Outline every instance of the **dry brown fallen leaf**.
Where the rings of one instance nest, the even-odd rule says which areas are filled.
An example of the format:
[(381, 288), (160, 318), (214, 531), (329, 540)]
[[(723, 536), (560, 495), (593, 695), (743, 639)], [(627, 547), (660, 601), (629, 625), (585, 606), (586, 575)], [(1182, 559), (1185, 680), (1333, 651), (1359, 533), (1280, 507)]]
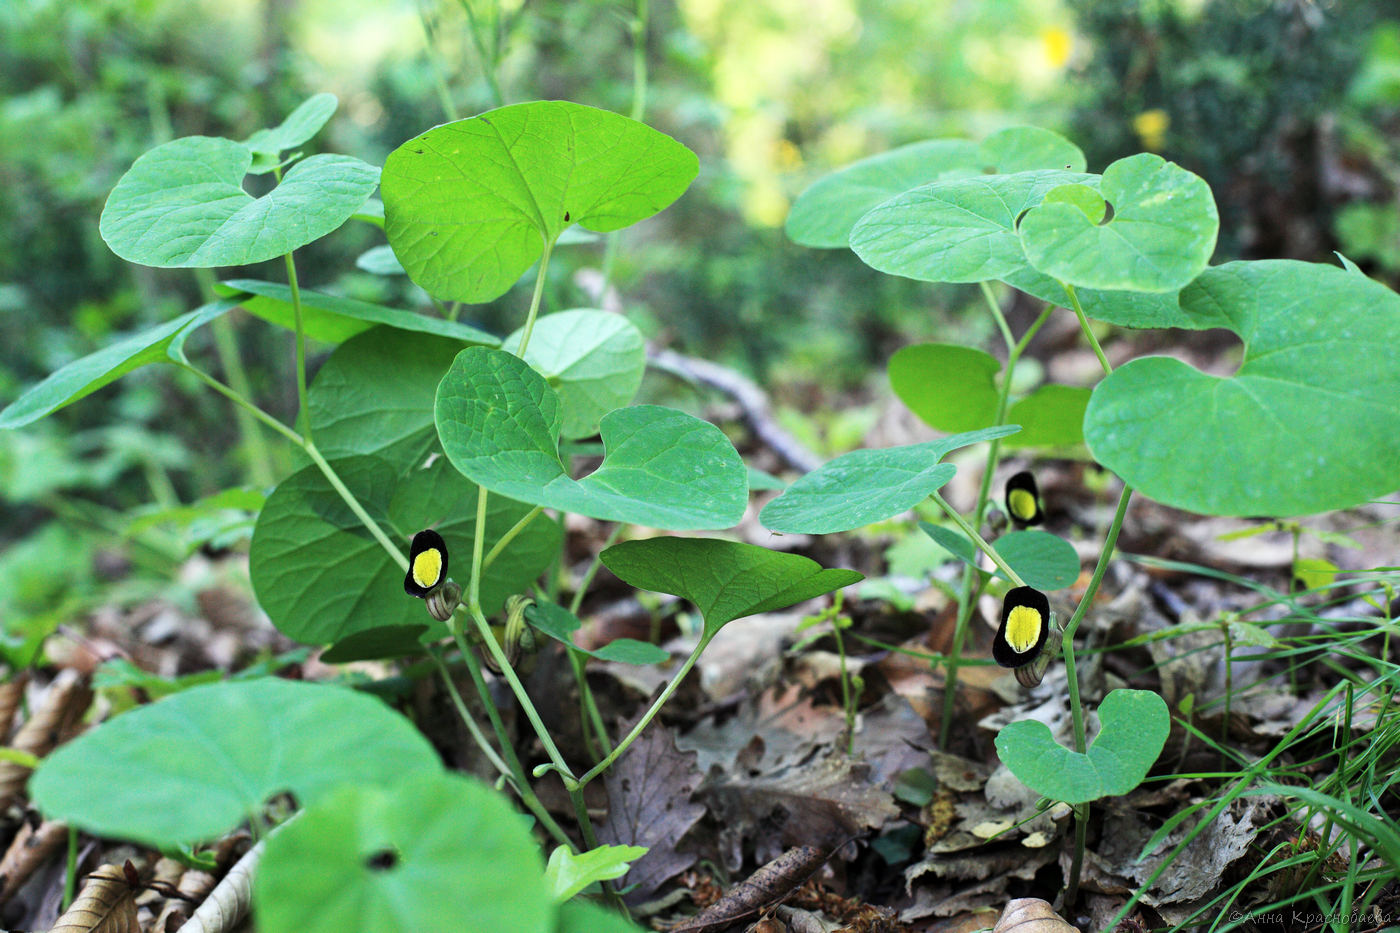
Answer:
[(670, 929), (670, 933), (705, 933), (727, 927), (783, 901), (821, 867), (832, 852), (812, 846), (802, 846), (789, 850), (761, 867), (746, 880), (736, 885), (716, 903), (694, 918)]
[(68, 828), (64, 822), (44, 821), (35, 826), (27, 819), (20, 827), (0, 862), (0, 904), (6, 903), (39, 867), (46, 863), (50, 857), (62, 847), (67, 838)]
[(253, 876), (264, 851), (265, 839), (248, 850), (229, 871), (184, 925), (179, 928), (180, 933), (228, 933), (236, 928), (249, 909)]
[[(42, 702), (20, 728), (9, 745), (15, 749), (41, 758), (78, 729), (83, 715), (92, 701), (93, 695), (85, 677), (72, 669), (65, 669), (55, 678)], [(25, 784), (32, 769), (12, 761), (4, 760), (0, 762), (0, 802), (13, 802), (23, 793)]]
[(992, 933), (1078, 933), (1077, 929), (1056, 914), (1049, 903), (1043, 900), (1034, 898), (1012, 899), (1005, 907), (1001, 916), (994, 927)]
[(24, 696), (24, 692), (29, 682), (29, 672), (25, 670), (14, 675), (11, 679), (0, 685), (0, 738), (8, 737), (15, 715), (19, 708)]
[(140, 933), (135, 898), (139, 882), (135, 869), (129, 860), (123, 866), (103, 865), (89, 876), (81, 892), (66, 912), (57, 921), (49, 933)]
[(599, 840), (608, 844), (648, 846), (648, 852), (634, 863), (618, 885), (637, 885), (627, 896), (628, 903), (644, 902), (661, 884), (693, 865), (697, 855), (677, 851), (676, 845), (705, 814), (705, 806), (689, 801), (692, 794), (700, 785), (704, 777), (696, 765), (696, 755), (677, 750), (671, 730), (654, 723), (608, 773), (605, 782), (609, 804), (607, 820), (599, 829)]

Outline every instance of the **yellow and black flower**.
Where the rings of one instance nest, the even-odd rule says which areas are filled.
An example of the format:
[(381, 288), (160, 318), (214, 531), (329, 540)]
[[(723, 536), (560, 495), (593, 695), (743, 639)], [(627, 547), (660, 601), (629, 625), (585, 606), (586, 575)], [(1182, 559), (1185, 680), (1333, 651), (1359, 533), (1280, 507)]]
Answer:
[(422, 530), (414, 536), (410, 549), (409, 568), (404, 581), (405, 591), (410, 595), (425, 599), (447, 579), (448, 565), (448, 555), (445, 543), (440, 534), (432, 530)]
[(1033, 474), (1028, 471), (1022, 471), (1012, 476), (1007, 482), (1005, 488), (1005, 497), (1006, 511), (1016, 525), (1022, 527), (1041, 524), (1044, 518), (1037, 487)]
[(1026, 586), (1012, 588), (1004, 597), (1001, 622), (993, 643), (993, 658), (1001, 667), (1018, 668), (1035, 661), (1044, 648), (1051, 625), (1051, 618), (1048, 600), (1042, 592)]

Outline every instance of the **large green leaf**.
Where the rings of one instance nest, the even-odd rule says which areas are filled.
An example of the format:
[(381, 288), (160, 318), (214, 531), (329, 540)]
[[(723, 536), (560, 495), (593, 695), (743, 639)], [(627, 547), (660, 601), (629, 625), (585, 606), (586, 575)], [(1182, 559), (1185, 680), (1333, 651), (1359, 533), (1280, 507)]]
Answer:
[(17, 428), (33, 422), (94, 392), (133, 370), (151, 363), (170, 362), (167, 352), (175, 340), (219, 316), (236, 306), (234, 301), (216, 301), (162, 324), (125, 338), (102, 349), (65, 365), (28, 390), (0, 412), (0, 429)]
[[(1057, 536), (1037, 530), (1011, 531), (991, 543), (996, 552), (1022, 579), (1025, 584), (1039, 590), (1050, 591), (1064, 588), (1074, 583), (1079, 574), (1080, 560), (1072, 545)], [(980, 569), (978, 549), (965, 535), (946, 527), (920, 521), (919, 526), (926, 534), (959, 560)], [(1005, 577), (998, 569), (995, 575)]]
[[(308, 337), (330, 343), (340, 343), (377, 325), (452, 338), (461, 342), (495, 346), (500, 342), (496, 336), (465, 324), (343, 297), (301, 289), (303, 331)], [(249, 313), (289, 330), (295, 329), (295, 313), (289, 286), (277, 283), (247, 279), (237, 279), (219, 283), (218, 291), (235, 298)]]
[(996, 379), (1002, 368), (998, 360), (981, 350), (952, 344), (928, 343), (901, 348), (889, 359), (888, 372), (892, 388), (901, 401), (924, 422), (937, 430), (949, 432), (969, 431), (993, 422), (996, 418), (999, 396)]
[(693, 602), (703, 615), (705, 638), (709, 638), (730, 621), (743, 616), (785, 608), (864, 579), (863, 574), (847, 569), (826, 569), (804, 556), (718, 539), (659, 537), (620, 543), (601, 552), (600, 559), (616, 576), (634, 587), (676, 595)]
[(265, 678), (195, 687), (118, 717), (65, 744), (43, 761), (29, 783), (30, 796), (47, 818), (61, 820), (92, 834), (166, 847), (214, 839), (260, 811), (269, 797), (290, 791), (302, 805), (314, 805), (341, 784), (392, 786), (411, 774), (439, 772), (441, 764), (430, 744), (413, 725), (372, 697), (342, 688)]
[(341, 155), (316, 155), (296, 163), (271, 192), (256, 200), (241, 187), (252, 161), (252, 152), (244, 145), (227, 139), (195, 136), (173, 140), (142, 154), (114, 188), (102, 212), (99, 231), (115, 254), (130, 261), (157, 267), (209, 267), (243, 265), (278, 257), (338, 229), (367, 200), (378, 182), (379, 170), (357, 159)]
[(863, 159), (817, 181), (796, 200), (785, 225), (789, 237), (799, 244), (821, 248), (846, 247), (854, 224), (868, 211), (895, 195), (931, 182), (976, 174), (1013, 173), (1037, 169), (1060, 169), (1083, 172), (1086, 164), (1082, 151), (1060, 135), (1037, 127), (1019, 126), (997, 131), (979, 145), (964, 140), (948, 139), (919, 142)]
[(918, 142), (865, 158), (820, 179), (805, 190), (794, 203), (786, 221), (786, 234), (797, 244), (820, 248), (847, 247), (851, 229), (863, 214), (894, 195), (937, 179), (948, 173), (970, 174), (976, 158), (977, 144), (964, 140), (942, 139)]
[(502, 796), (474, 779), (448, 774), (412, 775), (391, 788), (346, 786), (270, 836), (254, 885), (253, 897), (258, 929), (267, 933), (350, 933), (499, 931), (553, 933), (556, 909), (544, 877), (542, 857), (525, 821)]
[(760, 521), (771, 530), (787, 533), (824, 534), (849, 530), (892, 517), (913, 507), (952, 478), (956, 471), (952, 465), (939, 463), (942, 457), (959, 447), (1012, 434), (1020, 429), (1015, 425), (1005, 425), (955, 435), (925, 443), (875, 450), (858, 450), (841, 456), (796, 480), (782, 495), (768, 503), (759, 515)]
[(439, 447), (432, 411), (438, 384), (463, 342), (425, 334), (377, 328), (343, 342), (322, 365), (308, 391), (307, 404), (316, 443), (322, 454), (331, 459), (359, 454), (378, 455), (398, 464), (417, 464)]
[(697, 156), (677, 141), (638, 122), (607, 111), (561, 101), (537, 101), (504, 107), (467, 119), (439, 126), (404, 143), (389, 155), (384, 168), (382, 189), (388, 240), (411, 278), (429, 292), (443, 299), (482, 303), (503, 295), (571, 223), (600, 233), (623, 228), (661, 211), (682, 194), (699, 172)]
[(1091, 395), (1092, 389), (1047, 383), (1013, 404), (1007, 413), (1006, 420), (1021, 425), (1022, 431), (1006, 440), (1005, 447), (1011, 449), (1038, 447), (1066, 447), (1084, 443), (1083, 427), (1084, 415)]
[(975, 177), (923, 185), (888, 200), (864, 215), (850, 232), (850, 246), (865, 263), (881, 271), (923, 281), (944, 282), (974, 282), (1005, 278), (1029, 266), (1016, 230), (1017, 219), (1028, 209), (1038, 205), (1048, 191), (1068, 183), (1097, 184), (1098, 176), (1052, 170)]
[(1183, 310), (1222, 319), (1246, 343), (1241, 366), (1232, 378), (1206, 375), (1175, 359), (1149, 356), (1121, 366), (1095, 388), (1086, 413), (1085, 437), (1095, 458), (1148, 496), (1175, 507), (1213, 515), (1299, 515), (1351, 507), (1400, 487), (1400, 344), (1400, 296), (1375, 282), (1333, 266), (1277, 260), (1233, 263), (1208, 270), (1180, 294)]
[[(1043, 204), (1028, 211), (1018, 227), (1026, 255), (1037, 270), (1069, 284), (1088, 288), (1153, 292), (1177, 292), (1204, 270), (1214, 250), (1219, 221), (1211, 190), (1203, 179), (1149, 152), (1114, 161), (1103, 173), (1095, 208), (1085, 213), (1094, 194), (1081, 187), (1059, 188), (1048, 193)], [(1112, 219), (1103, 220), (1104, 200), (1112, 207)]]
[[(559, 396), (563, 411), (561, 434), (566, 439), (588, 437), (597, 433), (600, 419), (609, 412), (630, 404), (640, 386), (646, 362), (645, 345), (640, 331), (622, 315), (594, 309), (574, 309), (544, 316), (537, 320), (526, 349), (525, 360), (544, 376)], [(501, 348), (510, 352), (517, 352), (523, 328), (509, 336)]]
[(257, 130), (242, 142), (255, 156), (250, 172), (259, 174), (271, 171), (278, 165), (281, 152), (300, 145), (315, 136), (335, 112), (339, 101), (333, 93), (319, 93), (311, 97), (296, 108), (275, 128)]
[(999, 758), (1021, 782), (1040, 795), (1075, 804), (1128, 793), (1140, 784), (1160, 754), (1170, 730), (1170, 716), (1164, 701), (1154, 692), (1118, 688), (1107, 695), (1097, 710), (1102, 729), (1085, 754), (1077, 753), (1057, 743), (1046, 725), (1038, 720), (1021, 720), (1005, 726), (994, 739)]
[(596, 649), (585, 649), (574, 643), (572, 633), (582, 628), (582, 622), (566, 608), (553, 603), (537, 602), (525, 609), (525, 619), (533, 627), (560, 642), (574, 649), (597, 659), (635, 665), (653, 665), (669, 660), (670, 653), (654, 644), (630, 638), (618, 638)]
[(557, 926), (554, 933), (641, 933), (640, 929), (616, 912), (586, 901), (577, 900), (561, 905)]
[[(366, 530), (315, 465), (288, 476), (273, 492), (258, 519), (250, 551), (250, 576), (260, 604), (281, 632), (308, 645), (331, 643), (368, 629), (431, 622), (422, 601), (404, 594), (402, 569)], [(333, 461), (332, 467), (368, 512), (405, 551), (415, 532), (432, 526), (444, 537), (451, 559), (449, 568), (460, 581), (466, 578), (474, 539), (477, 489), (440, 457), (427, 468), (411, 462), (397, 465), (379, 457), (363, 456)], [(509, 595), (525, 591), (556, 554), (561, 540), (557, 524), (538, 519), (527, 526), (492, 563), (481, 579), (482, 605), (487, 614), (498, 610)], [(529, 510), (523, 504), (494, 496), (488, 502), (485, 547), (489, 548)]]
[(501, 350), (471, 346), (459, 353), (438, 389), (435, 420), (445, 453), (464, 475), (495, 493), (517, 500), (602, 519), (676, 530), (729, 527), (739, 522), (748, 501), (747, 470), (732, 445), (717, 427), (678, 411), (652, 405), (615, 410), (601, 420), (600, 431), (606, 453), (601, 467), (579, 481), (569, 477), (560, 459), (558, 445), (562, 416), (558, 394), (526, 362)]

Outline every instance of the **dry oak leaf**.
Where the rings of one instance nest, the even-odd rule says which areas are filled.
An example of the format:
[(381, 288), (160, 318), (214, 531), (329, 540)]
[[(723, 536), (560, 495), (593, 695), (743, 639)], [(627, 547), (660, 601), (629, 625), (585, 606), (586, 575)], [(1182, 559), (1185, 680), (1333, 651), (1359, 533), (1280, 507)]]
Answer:
[(646, 846), (649, 852), (634, 862), (619, 884), (637, 886), (626, 895), (628, 903), (641, 903), (662, 884), (694, 863), (697, 855), (677, 851), (676, 845), (705, 813), (704, 805), (690, 802), (691, 794), (700, 786), (703, 776), (697, 766), (695, 753), (678, 751), (671, 730), (654, 723), (608, 773), (605, 782), (609, 804), (607, 820), (598, 831), (601, 843)]
[(1022, 898), (1009, 901), (1001, 916), (994, 927), (992, 933), (1078, 933), (1077, 929), (1055, 913), (1050, 904), (1043, 900), (1035, 898)]
[(123, 867), (103, 865), (90, 875), (81, 892), (66, 912), (57, 921), (49, 933), (140, 933), (135, 900), (138, 880), (131, 862), (127, 861)]

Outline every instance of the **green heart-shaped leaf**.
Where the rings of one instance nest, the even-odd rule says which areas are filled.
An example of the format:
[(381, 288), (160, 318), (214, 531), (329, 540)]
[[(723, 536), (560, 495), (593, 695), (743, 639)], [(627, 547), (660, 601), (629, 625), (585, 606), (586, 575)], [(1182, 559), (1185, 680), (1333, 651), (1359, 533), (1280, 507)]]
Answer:
[[(404, 594), (403, 570), (365, 529), (316, 466), (292, 474), (275, 489), (259, 517), (250, 550), (250, 575), (259, 603), (281, 632), (307, 645), (333, 643), (366, 629), (430, 622), (422, 601)], [(415, 532), (431, 526), (443, 536), (452, 559), (449, 568), (461, 581), (466, 578), (474, 539), (477, 489), (439, 457), (431, 466), (397, 465), (381, 458), (365, 456), (334, 460), (332, 467), (365, 508), (405, 550)], [(539, 520), (530, 523), (493, 562), (482, 578), (482, 606), (488, 614), (499, 609), (510, 594), (523, 592), (557, 554), (561, 533), (554, 522)], [(496, 497), (488, 503), (485, 547), (490, 547), (529, 510), (519, 503)]]
[[(303, 331), (307, 337), (328, 343), (337, 344), (380, 324), (398, 330), (438, 335), (467, 343), (495, 346), (501, 343), (497, 337), (465, 324), (343, 297), (301, 289)], [(246, 278), (221, 282), (217, 287), (219, 293), (234, 298), (249, 313), (289, 330), (295, 330), (295, 313), (289, 286)]]
[(864, 262), (880, 271), (924, 281), (941, 282), (976, 282), (1004, 278), (1030, 266), (1016, 231), (1017, 219), (1028, 209), (1039, 204), (1047, 192), (1063, 184), (1097, 184), (1098, 176), (1059, 171), (1033, 171), (1007, 175), (983, 176), (924, 185), (887, 200), (861, 217), (850, 233), (850, 246)]
[(1094, 457), (1150, 497), (1175, 507), (1210, 515), (1302, 515), (1351, 507), (1400, 487), (1400, 357), (1400, 296), (1375, 282), (1333, 266), (1278, 260), (1230, 263), (1207, 271), (1180, 294), (1186, 312), (1220, 317), (1246, 344), (1237, 374), (1228, 379), (1204, 374), (1172, 358), (1139, 358), (1117, 369), (1094, 389), (1085, 417), (1085, 438)]
[(659, 212), (681, 195), (698, 173), (698, 159), (690, 150), (668, 136), (620, 115), (564, 101), (537, 101), (504, 107), (464, 120), (439, 126), (404, 143), (386, 159), (382, 187), (388, 240), (412, 280), (445, 301), (486, 302), (504, 294), (568, 225), (577, 224), (596, 232), (615, 231)]
[(254, 885), (253, 899), (258, 929), (267, 933), (375, 933), (397, 930), (419, 933), (460, 933), (467, 930), (553, 933), (555, 908), (543, 871), (542, 857), (525, 821), (502, 796), (475, 780), (452, 774), (413, 775), (389, 789), (346, 786), (270, 836)]
[(581, 648), (573, 642), (572, 633), (581, 628), (582, 622), (567, 609), (554, 603), (536, 602), (525, 610), (525, 621), (540, 631), (568, 646), (598, 659), (642, 666), (660, 663), (669, 660), (670, 653), (654, 644), (629, 638), (618, 638), (595, 650)]
[(993, 171), (1000, 174), (1011, 174), (1027, 171), (1053, 169), (1074, 172), (1085, 172), (1087, 159), (1079, 148), (1058, 133), (1035, 126), (1014, 126), (997, 131), (985, 139), (978, 149), (978, 168), (983, 172)]
[(1030, 719), (1011, 723), (1002, 729), (994, 741), (999, 758), (1024, 785), (1041, 795), (1075, 805), (1103, 797), (1127, 794), (1141, 783), (1160, 754), (1170, 730), (1170, 716), (1162, 697), (1150, 691), (1120, 689), (1109, 692), (1097, 710), (1102, 729), (1085, 754), (1077, 753), (1057, 743), (1045, 723)]
[(599, 558), (616, 576), (634, 587), (676, 595), (693, 602), (703, 615), (706, 640), (730, 621), (743, 616), (785, 608), (864, 579), (863, 574), (847, 569), (824, 569), (814, 561), (796, 554), (773, 551), (753, 545), (716, 539), (661, 537), (621, 543), (603, 551)]
[(937, 430), (949, 432), (970, 431), (996, 420), (999, 396), (996, 379), (1002, 368), (1000, 361), (980, 350), (951, 344), (929, 343), (900, 348), (889, 360), (888, 372), (892, 389), (902, 402), (924, 422)]
[[(1072, 545), (1057, 536), (1037, 530), (1018, 530), (1003, 535), (991, 543), (999, 555), (1022, 579), (1027, 586), (1044, 591), (1051, 591), (1067, 587), (1077, 580), (1080, 569), (1080, 560)], [(927, 535), (955, 557), (974, 567), (979, 567), (978, 551), (975, 545), (962, 534), (951, 529), (921, 521), (918, 525)], [(996, 576), (1006, 576), (997, 570)]]
[(296, 163), (270, 193), (254, 200), (241, 186), (252, 162), (252, 152), (241, 144), (226, 139), (195, 136), (170, 141), (140, 156), (110, 194), (101, 216), (99, 231), (115, 254), (130, 261), (156, 267), (216, 267), (256, 263), (288, 253), (337, 229), (367, 200), (378, 182), (379, 170), (357, 159), (341, 155), (316, 155)]
[(939, 462), (943, 456), (957, 448), (1010, 435), (1020, 429), (1015, 425), (1005, 425), (950, 436), (931, 442), (877, 450), (858, 450), (841, 456), (796, 480), (782, 495), (768, 503), (760, 513), (760, 521), (771, 530), (787, 533), (822, 534), (845, 531), (898, 515), (913, 507), (952, 478), (956, 471), (952, 465)]
[(935, 180), (948, 173), (971, 173), (976, 160), (977, 145), (967, 140), (943, 139), (918, 142), (863, 159), (818, 180), (804, 191), (793, 204), (786, 222), (786, 234), (796, 243), (810, 247), (827, 248), (846, 247), (852, 227), (868, 211), (894, 195)]
[[(639, 330), (622, 315), (593, 309), (574, 309), (540, 317), (535, 324), (525, 355), (526, 362), (543, 375), (559, 395), (563, 414), (561, 436), (570, 439), (590, 436), (597, 433), (600, 419), (609, 412), (630, 404), (640, 386), (646, 362), (644, 340)], [(518, 348), (523, 329), (515, 332), (503, 342), (502, 349), (514, 353)]]
[(94, 392), (133, 370), (151, 363), (171, 362), (167, 351), (176, 340), (236, 307), (236, 302), (226, 300), (211, 303), (174, 319), (118, 341), (100, 350), (65, 365), (28, 390), (0, 412), (0, 429), (17, 428), (33, 422)]
[(301, 104), (275, 128), (258, 130), (242, 142), (255, 156), (250, 172), (256, 174), (272, 171), (279, 163), (280, 154), (309, 140), (317, 134), (338, 108), (338, 100), (334, 94), (320, 93), (313, 96)]
[(418, 772), (440, 772), (441, 764), (430, 744), (413, 725), (372, 697), (343, 688), (263, 678), (196, 687), (122, 715), (65, 744), (44, 760), (29, 783), (30, 796), (48, 818), (65, 821), (92, 834), (168, 847), (214, 839), (261, 810), (269, 796), (291, 791), (302, 805), (314, 805), (342, 784), (391, 786)]
[(786, 223), (787, 236), (799, 244), (822, 248), (847, 247), (852, 229), (861, 216), (884, 201), (907, 190), (936, 181), (984, 173), (1014, 173), (1036, 169), (1058, 169), (1082, 172), (1086, 164), (1082, 151), (1060, 135), (1044, 129), (1022, 126), (997, 131), (979, 145), (964, 140), (948, 139), (919, 142), (863, 159), (817, 181), (795, 201)]
[(1021, 432), (1007, 439), (1005, 447), (1009, 449), (1021, 449), (1033, 447), (1067, 447), (1084, 443), (1083, 426), (1084, 417), (1092, 389), (1047, 383), (1011, 405), (1006, 417), (1007, 422), (1021, 424)]
[(437, 430), (448, 458), (464, 475), (491, 491), (513, 499), (601, 519), (675, 530), (726, 528), (739, 522), (748, 499), (746, 468), (730, 442), (715, 426), (678, 411), (652, 405), (615, 410), (601, 420), (600, 431), (606, 454), (598, 470), (578, 481), (569, 477), (559, 457), (558, 446), (562, 417), (558, 395), (537, 372), (511, 353), (474, 346), (460, 352), (438, 388), (436, 407)]
[(321, 367), (309, 389), (307, 403), (316, 444), (323, 455), (330, 459), (358, 455), (378, 455), (400, 465), (418, 464), (439, 447), (432, 411), (438, 384), (463, 342), (420, 333), (377, 328), (341, 343)]
[(1088, 197), (1081, 186), (1047, 195), (1044, 203), (1025, 214), (1019, 229), (1026, 256), (1037, 270), (1067, 283), (1098, 289), (1175, 293), (1204, 270), (1214, 250), (1219, 221), (1212, 193), (1203, 179), (1151, 153), (1143, 153), (1111, 163), (1098, 186), (1101, 197), (1112, 206), (1112, 219), (1102, 223), (1102, 206)]

